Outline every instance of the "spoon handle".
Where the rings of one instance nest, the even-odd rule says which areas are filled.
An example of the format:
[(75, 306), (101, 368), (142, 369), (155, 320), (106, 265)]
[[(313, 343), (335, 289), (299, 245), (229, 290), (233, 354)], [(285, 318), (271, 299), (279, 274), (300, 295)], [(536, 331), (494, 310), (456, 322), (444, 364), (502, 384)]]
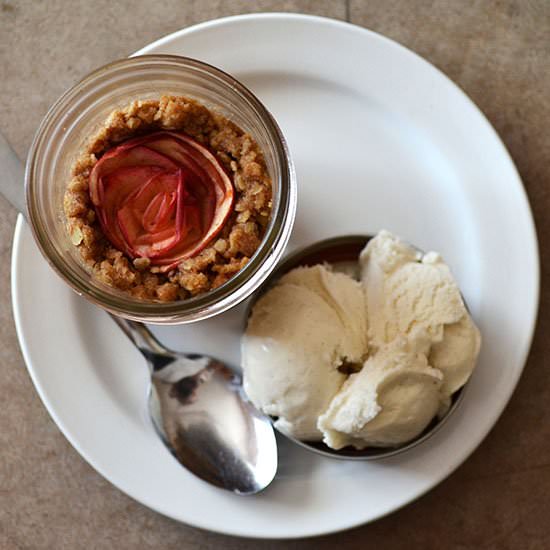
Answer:
[(114, 315), (110, 315), (113, 320), (121, 329), (146, 359), (150, 360), (153, 355), (165, 355), (170, 353), (170, 351), (160, 343), (145, 325), (141, 323), (125, 319)]
[(26, 217), (24, 178), (24, 166), (2, 134), (0, 132), (0, 165), (2, 172), (2, 183), (1, 194), (21, 213)]

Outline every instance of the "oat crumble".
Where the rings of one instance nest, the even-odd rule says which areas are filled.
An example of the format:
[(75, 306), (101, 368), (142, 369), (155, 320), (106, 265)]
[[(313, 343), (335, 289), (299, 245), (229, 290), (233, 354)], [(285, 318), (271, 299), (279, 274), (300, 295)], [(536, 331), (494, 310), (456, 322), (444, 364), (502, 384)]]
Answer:
[[(259, 246), (270, 218), (272, 203), (271, 183), (262, 153), (253, 139), (228, 119), (191, 99), (179, 96), (163, 96), (159, 99), (134, 101), (124, 108), (113, 111), (99, 130), (91, 137), (74, 164), (64, 199), (64, 207), (69, 235), (73, 244), (78, 247), (82, 258), (96, 279), (143, 300), (169, 302), (198, 295), (220, 286), (242, 269)], [(160, 130), (169, 130), (183, 132), (210, 150), (225, 169), (233, 184), (235, 196), (233, 210), (221, 230), (197, 256), (182, 260), (177, 267), (165, 273), (146, 258), (130, 258), (112, 245), (103, 232), (89, 194), (89, 177), (93, 167), (107, 150), (129, 139)]]

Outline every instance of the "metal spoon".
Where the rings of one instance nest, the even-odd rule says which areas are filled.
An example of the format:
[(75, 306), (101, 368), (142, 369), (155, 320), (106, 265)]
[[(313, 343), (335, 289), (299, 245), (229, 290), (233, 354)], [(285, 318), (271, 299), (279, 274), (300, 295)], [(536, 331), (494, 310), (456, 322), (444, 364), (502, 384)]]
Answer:
[(148, 409), (156, 431), (178, 461), (198, 477), (214, 485), (243, 495), (256, 493), (266, 487), (274, 478), (277, 467), (277, 449), (273, 429), (268, 418), (259, 413), (243, 394), (241, 378), (220, 361), (204, 355), (179, 353), (168, 349), (161, 344), (143, 324), (112, 316), (115, 321), (146, 359), (151, 375), (151, 383), (148, 401)]
[[(110, 315), (146, 359), (151, 375), (151, 384), (149, 389), (148, 408), (154, 427), (164, 443), (180, 463), (200, 478), (218, 487), (243, 495), (254, 494), (265, 488), (274, 478), (277, 467), (277, 449), (275, 437), (270, 420), (257, 411), (243, 394), (241, 378), (221, 362), (204, 355), (178, 353), (164, 347), (143, 324)], [(2, 194), (17, 210), (25, 215), (25, 208), (22, 164), (0, 133), (0, 166), (2, 170)]]

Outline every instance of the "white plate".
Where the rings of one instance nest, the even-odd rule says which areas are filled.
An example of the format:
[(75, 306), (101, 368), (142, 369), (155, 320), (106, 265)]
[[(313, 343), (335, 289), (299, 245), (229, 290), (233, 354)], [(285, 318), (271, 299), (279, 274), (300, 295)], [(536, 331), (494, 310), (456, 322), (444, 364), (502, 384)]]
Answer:
[[(521, 374), (533, 333), (538, 302), (538, 250), (532, 217), (519, 176), (497, 135), (477, 108), (452, 82), (421, 58), (382, 36), (348, 24), (315, 17), (279, 14), (232, 17), (184, 29), (145, 48), (139, 53), (171, 53), (196, 57), (230, 72), (257, 93), (281, 124), (295, 158), (299, 181), (299, 207), (291, 248), (331, 236), (349, 233), (370, 233), (386, 227), (422, 248), (439, 250), (451, 265), (484, 338), (480, 361), (459, 411), (432, 440), (404, 455), (374, 463), (347, 463), (321, 458), (281, 441), (280, 472), (271, 487), (258, 497), (239, 498), (206, 485), (182, 469), (162, 446), (145, 417), (144, 406), (147, 373), (139, 355), (105, 315), (73, 294), (52, 272), (37, 251), (26, 224), (19, 218), (14, 243), (13, 272), (13, 303), (19, 338), (30, 373), (50, 414), (77, 451), (118, 488), (149, 507), (178, 520), (207, 529), (242, 536), (284, 538), (329, 533), (379, 518), (420, 496), (452, 472), (484, 438), (504, 408)], [(243, 320), (242, 306), (220, 317), (191, 326), (156, 329), (162, 340), (178, 349), (208, 351), (236, 364), (239, 360), (238, 339)]]

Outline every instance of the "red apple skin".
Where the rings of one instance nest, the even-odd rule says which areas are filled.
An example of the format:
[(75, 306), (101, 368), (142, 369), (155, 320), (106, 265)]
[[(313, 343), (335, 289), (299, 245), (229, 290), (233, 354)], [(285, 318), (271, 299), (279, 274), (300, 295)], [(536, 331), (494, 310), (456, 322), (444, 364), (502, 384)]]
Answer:
[[(127, 141), (105, 153), (95, 165), (90, 175), (90, 196), (105, 235), (113, 245), (132, 258), (146, 257), (163, 272), (171, 271), (182, 261), (199, 253), (213, 240), (223, 227), (231, 213), (234, 201), (234, 189), (230, 178), (213, 153), (203, 145), (181, 132), (162, 131)], [(151, 212), (156, 212), (156, 217), (151, 218)], [(160, 222), (159, 231), (155, 229)]]

